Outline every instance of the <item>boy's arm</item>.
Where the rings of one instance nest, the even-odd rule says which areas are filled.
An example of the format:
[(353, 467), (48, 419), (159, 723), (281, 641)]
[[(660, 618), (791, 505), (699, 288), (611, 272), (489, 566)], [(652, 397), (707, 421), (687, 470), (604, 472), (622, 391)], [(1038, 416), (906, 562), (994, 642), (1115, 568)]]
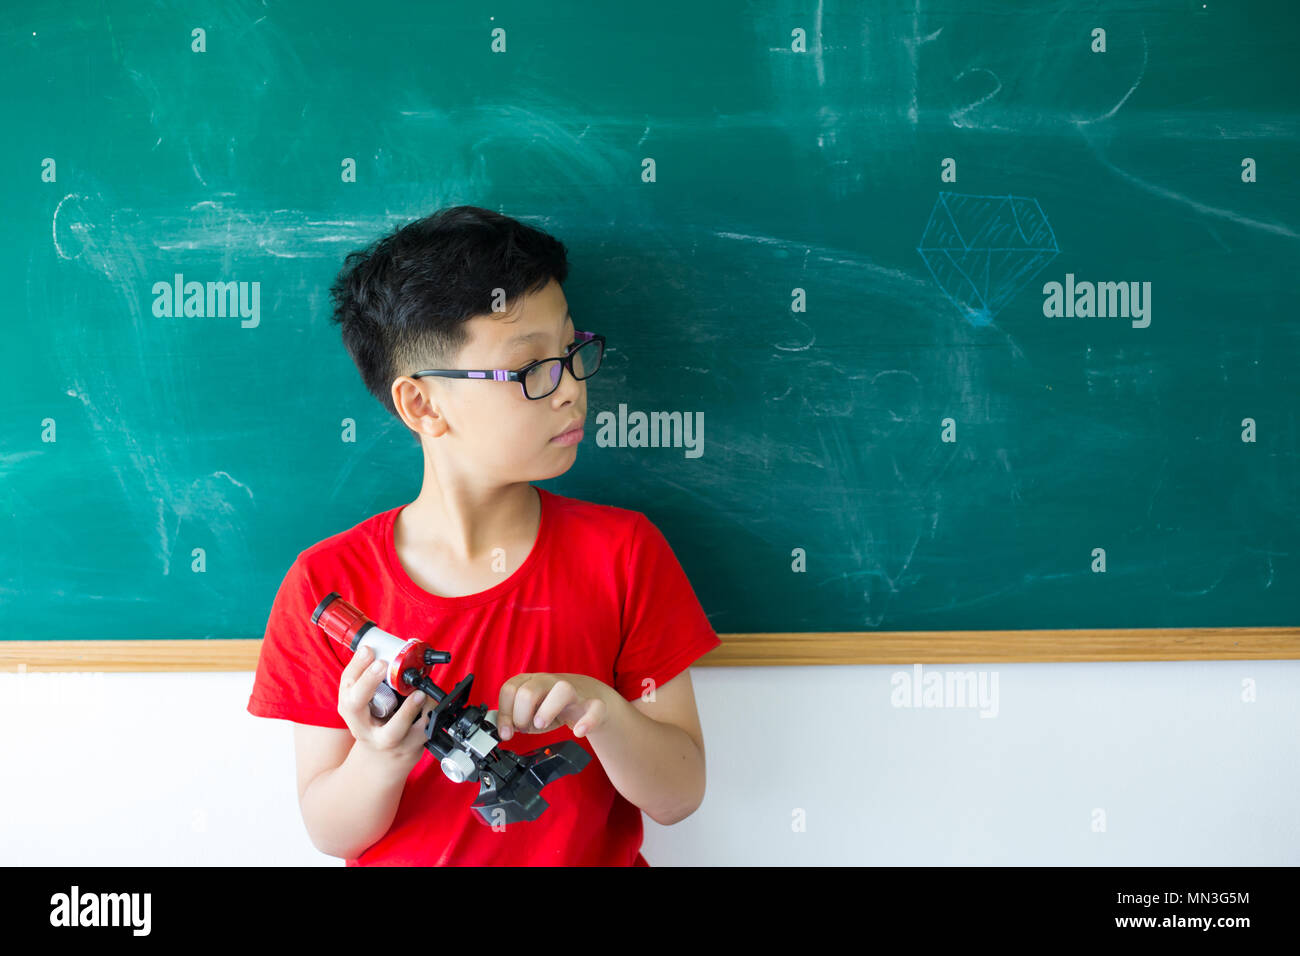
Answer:
[(414, 763), (406, 760), (399, 761), (362, 743), (355, 742), (342, 764), (315, 777), (301, 794), (300, 803), (304, 824), (313, 843), (323, 854), (353, 860), (380, 839), (389, 829), (395, 816), (405, 784)]
[(599, 697), (606, 703), (607, 715), (601, 726), (586, 735), (610, 780), (619, 793), (661, 825), (669, 826), (690, 816), (702, 803), (705, 791), (705, 761), (703, 741), (689, 670), (684, 671), (654, 692), (655, 701), (628, 701), (617, 690), (590, 676), (579, 692), (590, 697)]

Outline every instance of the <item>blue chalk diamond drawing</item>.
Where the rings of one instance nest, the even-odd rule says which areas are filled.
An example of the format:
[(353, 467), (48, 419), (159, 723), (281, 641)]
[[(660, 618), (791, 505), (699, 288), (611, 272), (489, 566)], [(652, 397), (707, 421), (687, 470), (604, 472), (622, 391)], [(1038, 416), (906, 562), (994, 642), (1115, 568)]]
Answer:
[(1055, 236), (1036, 199), (1012, 196), (982, 196), (941, 193), (935, 204), (918, 249), (942, 291), (974, 326), (985, 326), (1044, 267), (1060, 253)]

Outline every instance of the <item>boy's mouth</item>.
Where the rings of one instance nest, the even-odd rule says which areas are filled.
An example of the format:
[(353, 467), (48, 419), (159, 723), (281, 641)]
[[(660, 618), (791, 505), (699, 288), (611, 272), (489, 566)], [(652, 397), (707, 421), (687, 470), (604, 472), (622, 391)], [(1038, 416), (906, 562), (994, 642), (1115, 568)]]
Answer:
[(583, 436), (583, 423), (580, 421), (571, 426), (563, 432), (553, 437), (551, 442), (565, 445), (574, 444), (581, 440)]

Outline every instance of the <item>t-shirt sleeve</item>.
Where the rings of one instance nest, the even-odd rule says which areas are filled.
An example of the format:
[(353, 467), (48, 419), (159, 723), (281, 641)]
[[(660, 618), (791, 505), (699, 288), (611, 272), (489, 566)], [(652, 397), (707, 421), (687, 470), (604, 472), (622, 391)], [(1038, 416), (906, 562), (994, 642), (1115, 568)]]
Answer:
[(344, 729), (348, 726), (338, 712), (338, 688), (345, 663), (342, 659), (343, 646), (331, 647), (335, 642), (317, 625), (312, 623), (311, 614), (325, 593), (319, 593), (300, 553), (289, 569), (275, 596), (260, 649), (258, 663), (247, 710), (255, 716), (285, 719), (297, 723)]
[(624, 605), (622, 642), (614, 670), (616, 690), (627, 700), (635, 700), (645, 691), (645, 679), (652, 679), (654, 688), (664, 686), (701, 656), (721, 645), (680, 564), (665, 537), (649, 519), (638, 512), (630, 542), (626, 575), (627, 589)]

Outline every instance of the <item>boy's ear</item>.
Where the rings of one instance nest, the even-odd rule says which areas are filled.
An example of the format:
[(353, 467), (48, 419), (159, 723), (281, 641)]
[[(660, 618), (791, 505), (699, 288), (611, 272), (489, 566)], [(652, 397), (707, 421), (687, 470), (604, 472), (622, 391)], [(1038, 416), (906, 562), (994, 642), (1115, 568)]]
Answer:
[[(424, 394), (416, 380), (408, 378), (395, 379), (392, 388), (392, 399), (398, 419), (419, 439), (422, 432), (411, 422), (429, 413), (432, 407), (431, 402), (433, 396)], [(438, 387), (435, 385), (430, 388), (431, 392)], [(437, 434), (437, 422), (434, 427)]]
[(399, 421), (414, 433), (418, 435), (418, 431), (403, 412), (412, 413), (412, 401), (424, 404), (418, 392), (418, 386), (414, 386), (414, 381), (408, 378), (400, 377), (393, 381), (391, 388), (391, 398)]

